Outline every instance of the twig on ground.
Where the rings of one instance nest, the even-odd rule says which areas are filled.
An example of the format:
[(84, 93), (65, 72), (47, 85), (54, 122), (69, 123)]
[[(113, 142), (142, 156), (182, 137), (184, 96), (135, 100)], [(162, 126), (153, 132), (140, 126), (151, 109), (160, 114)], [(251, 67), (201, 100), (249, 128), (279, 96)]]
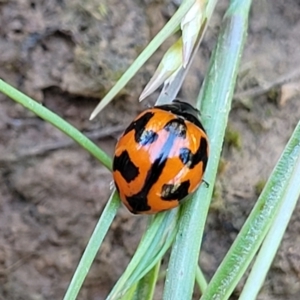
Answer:
[[(24, 151), (20, 151), (19, 153), (6, 155), (4, 156), (0, 156), (0, 165), (1, 165), (18, 161), (26, 157), (42, 155), (50, 151), (61, 149), (65, 148), (70, 147), (76, 144), (73, 140), (66, 137), (65, 139), (60, 141), (49, 143), (38, 145), (32, 148), (28, 149)], [(124, 130), (125, 126), (123, 123), (122, 125), (118, 125), (100, 129), (86, 134), (86, 136), (92, 140), (95, 140), (107, 137), (118, 133)]]
[(244, 98), (253, 97), (259, 96), (264, 94), (273, 88), (278, 86), (296, 79), (300, 76), (300, 68), (298, 68), (293, 71), (285, 74), (281, 76), (274, 81), (265, 85), (264, 87), (257, 87), (249, 89), (245, 91), (239, 92), (234, 95), (233, 99), (238, 100), (240, 100)]

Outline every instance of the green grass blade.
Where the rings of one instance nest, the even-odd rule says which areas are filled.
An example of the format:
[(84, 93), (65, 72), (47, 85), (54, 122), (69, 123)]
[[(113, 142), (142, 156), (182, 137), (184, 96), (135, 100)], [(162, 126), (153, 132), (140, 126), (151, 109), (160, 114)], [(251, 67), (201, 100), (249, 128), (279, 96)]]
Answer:
[(164, 299), (191, 299), (194, 283), (200, 247), (205, 223), (217, 170), (229, 113), (231, 105), (231, 101), (247, 28), (248, 14), (250, 5), (250, 1), (232, 1), (224, 20), (222, 31), (212, 58), (212, 62), (205, 80), (200, 97), (202, 100), (202, 115), (207, 116), (204, 121), (210, 140), (210, 156), (205, 175), (205, 180), (210, 183), (209, 188), (202, 186), (195, 194), (192, 201), (187, 201), (183, 208), (182, 217), (180, 221), (179, 228), (172, 251), (167, 276), (164, 295)]
[[(240, 279), (246, 270), (266, 235), (282, 204), (283, 197), (286, 192), (291, 180), (298, 170), (298, 163), (300, 152), (300, 126), (299, 123), (294, 133), (284, 151), (255, 206), (239, 234), (210, 283), (201, 300), (219, 299), (224, 300), (228, 299)], [(298, 178), (297, 184), (299, 187), (299, 177)]]
[(134, 255), (127, 268), (122, 275), (107, 298), (107, 300), (117, 299), (124, 296), (123, 295), (144, 276), (149, 272), (165, 253), (171, 244), (176, 234), (179, 211), (178, 208), (170, 211), (158, 214), (151, 218), (151, 221)]
[(197, 283), (199, 287), (201, 292), (203, 293), (206, 289), (208, 285), (204, 275), (202, 271), (199, 266), (198, 266), (196, 270), (196, 283)]
[(54, 126), (71, 138), (75, 141), (85, 149), (92, 155), (97, 159), (106, 167), (110, 170), (112, 165), (111, 158), (102, 150), (89, 139), (73, 126), (51, 111), (32, 99), (11, 86), (0, 79), (0, 91), (7, 96), (20, 104)]
[(141, 299), (145, 300), (149, 300), (153, 299), (156, 284), (158, 277), (160, 266), (160, 260), (139, 282), (135, 291), (134, 298), (133, 296), (132, 300), (141, 300)]
[(203, 233), (204, 225), (209, 205), (209, 201), (202, 201), (197, 201), (197, 196), (207, 194), (211, 192), (211, 188), (201, 187), (195, 194), (195, 198), (187, 201), (182, 209), (182, 215), (179, 221), (179, 229), (173, 245), (168, 269), (165, 284), (164, 295), (164, 299), (191, 299), (195, 278), (195, 274), (197, 266), (198, 250), (199, 247), (197, 242), (198, 236)]
[[(287, 166), (293, 166), (293, 171), (291, 172), (291, 176), (287, 182), (281, 202), (282, 202), (273, 224), (268, 233), (258, 254), (254, 264), (239, 299), (241, 300), (256, 299), (257, 296), (269, 269), (277, 251), (295, 207), (300, 194), (300, 122), (298, 125), (294, 133), (288, 146), (291, 149), (289, 157), (285, 158), (291, 162)], [(286, 164), (281, 166), (285, 171)]]
[(127, 291), (125, 295), (117, 299), (120, 300), (133, 300), (135, 292), (137, 288), (137, 285), (139, 284), (136, 284), (134, 285)]
[(72, 279), (64, 298), (64, 300), (74, 300), (77, 296), (89, 270), (103, 240), (106, 235), (109, 228), (119, 208), (120, 204), (119, 198), (115, 190), (111, 196), (98, 222), (90, 239), (82, 257)]
[(105, 96), (98, 105), (92, 113), (90, 119), (92, 119), (113, 99), (130, 80), (144, 64), (153, 54), (158, 48), (178, 27), (183, 17), (194, 3), (194, 0), (185, 0), (178, 9), (165, 26), (161, 30), (152, 40), (121, 77), (117, 82)]
[(124, 300), (141, 300), (139, 299), (147, 300), (151, 300), (153, 297), (155, 289), (155, 286), (158, 279), (158, 277), (160, 266), (160, 260), (146, 275), (135, 284), (131, 286), (125, 294), (125, 295), (117, 299)]
[[(149, 253), (146, 253), (143, 260), (139, 264), (131, 278), (132, 281), (138, 281), (145, 274), (150, 271), (154, 264), (161, 259), (170, 247), (174, 240), (175, 236), (177, 232), (176, 219), (172, 223), (173, 227), (171, 232), (169, 232), (169, 230), (165, 228), (158, 232), (156, 239), (153, 244), (149, 249)], [(158, 242), (162, 245), (160, 245), (161, 248), (154, 246), (159, 243)], [(164, 235), (168, 232), (168, 237), (164, 237)], [(164, 223), (168, 223), (168, 220), (165, 220)]]

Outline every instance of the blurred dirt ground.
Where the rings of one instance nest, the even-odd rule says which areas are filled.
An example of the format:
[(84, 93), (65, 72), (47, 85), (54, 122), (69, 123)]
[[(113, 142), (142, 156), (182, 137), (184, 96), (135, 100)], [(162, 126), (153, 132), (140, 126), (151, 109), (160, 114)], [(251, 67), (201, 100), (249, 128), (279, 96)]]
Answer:
[[(137, 97), (149, 79), (169, 41), (158, 51), (111, 105), (93, 122), (88, 121), (88, 117), (97, 103), (174, 12), (178, 1), (128, 0), (85, 1), (57, 0), (50, 1), (24, 0), (13, 1), (1, 0), (0, 5), (0, 77), (45, 105), (94, 139), (98, 145), (111, 154), (120, 131), (142, 108), (152, 104), (157, 94), (139, 105)], [(0, 299), (22, 300), (61, 299), (93, 229), (110, 193), (111, 174), (95, 160), (54, 128), (1, 94), (0, 96)], [(250, 16), (249, 33), (241, 65), (234, 104), (230, 117), (227, 138), (224, 146), (222, 168), (216, 186), (215, 198), (210, 211), (200, 262), (205, 274), (210, 278), (233, 241), (256, 200), (261, 187), (268, 177), (300, 117), (300, 54), (299, 50), (300, 32), (300, 1), (254, 1)], [(136, 247), (147, 219), (143, 216), (133, 216), (123, 208), (119, 212), (83, 287), (79, 299), (103, 299), (128, 262)], [(284, 299), (300, 299), (300, 205), (298, 205), (275, 260), (258, 299), (263, 300)], [(221, 20), (227, 5), (227, 1), (220, 1), (198, 56), (179, 96), (193, 102), (205, 74), (211, 51), (215, 44)], [(242, 283), (231, 298), (236, 299)]]

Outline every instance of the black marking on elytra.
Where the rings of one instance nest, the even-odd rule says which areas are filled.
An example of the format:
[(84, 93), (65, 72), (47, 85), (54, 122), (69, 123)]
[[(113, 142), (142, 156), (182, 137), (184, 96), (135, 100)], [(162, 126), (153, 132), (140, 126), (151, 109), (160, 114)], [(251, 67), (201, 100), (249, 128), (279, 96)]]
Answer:
[(127, 197), (127, 201), (131, 207), (133, 212), (146, 211), (151, 209), (147, 203), (147, 197), (149, 192), (151, 188), (158, 180), (162, 173), (167, 161), (169, 154), (178, 135), (183, 135), (177, 130), (170, 130), (175, 127), (169, 122), (175, 121), (177, 122), (177, 119), (168, 122), (171, 124), (168, 128), (170, 133), (160, 153), (152, 164), (150, 169), (148, 170), (144, 185), (138, 193), (134, 195)]
[(143, 146), (151, 144), (157, 140), (158, 136), (158, 134), (151, 130), (144, 130), (142, 134), (140, 135), (139, 140), (139, 144)]
[(147, 197), (139, 193), (132, 196), (126, 197), (126, 199), (130, 207), (130, 211), (135, 214), (139, 212), (145, 212), (150, 210), (152, 208), (148, 205), (147, 201)]
[(190, 121), (205, 132), (205, 130), (201, 122), (200, 121), (200, 113), (198, 110), (188, 103), (177, 100), (174, 100), (172, 103), (158, 106), (154, 107), (160, 109), (167, 111), (168, 111), (174, 114), (182, 117), (186, 120)]
[(123, 135), (124, 136), (128, 133), (133, 130), (135, 131), (135, 141), (138, 143), (140, 143), (141, 139), (145, 130), (145, 128), (147, 124), (154, 115), (154, 113), (152, 112), (148, 112), (144, 114), (139, 118), (130, 124), (125, 131)]
[(203, 137), (201, 137), (199, 148), (197, 150), (195, 154), (194, 154), (187, 148), (181, 148), (180, 151), (179, 157), (183, 164), (188, 166), (189, 169), (193, 169), (201, 160), (203, 163), (203, 173), (205, 170), (208, 158), (208, 150), (207, 139)]
[(160, 176), (165, 166), (167, 161), (167, 157), (166, 153), (162, 153), (154, 162), (152, 165), (150, 170), (148, 171), (144, 185), (140, 191), (136, 194), (127, 198), (127, 202), (129, 203), (133, 210), (134, 211), (146, 211), (151, 209), (152, 208), (148, 206), (147, 201), (147, 196), (152, 186), (156, 183)]
[(190, 181), (188, 180), (187, 180), (176, 186), (177, 185), (169, 184), (164, 184), (161, 191), (162, 199), (167, 201), (178, 200), (180, 201), (188, 195), (188, 190), (190, 185)]
[(183, 164), (186, 165), (190, 162), (192, 161), (194, 155), (191, 153), (190, 149), (186, 148), (181, 148), (180, 151), (179, 157)]
[(186, 138), (186, 134), (187, 128), (184, 120), (179, 118), (177, 119), (173, 119), (168, 122), (164, 127), (165, 130), (169, 132), (170, 132), (170, 134), (175, 136), (177, 137)]
[(113, 171), (119, 171), (124, 179), (129, 183), (136, 178), (139, 174), (139, 168), (135, 166), (133, 162), (132, 162), (128, 153), (125, 149), (119, 156), (115, 156), (113, 162)]

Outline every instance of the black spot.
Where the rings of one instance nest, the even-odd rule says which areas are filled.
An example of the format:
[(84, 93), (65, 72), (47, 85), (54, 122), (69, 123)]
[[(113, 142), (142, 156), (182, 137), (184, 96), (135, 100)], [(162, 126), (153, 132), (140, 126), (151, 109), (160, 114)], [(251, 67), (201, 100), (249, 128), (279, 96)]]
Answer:
[(133, 122), (128, 126), (123, 135), (124, 136), (128, 133), (133, 130), (135, 130), (135, 140), (138, 144), (139, 143), (143, 134), (145, 130), (145, 128), (150, 119), (153, 117), (154, 113), (150, 112), (147, 112), (138, 119)]
[(203, 165), (203, 174), (205, 170), (207, 165), (208, 157), (208, 149), (207, 140), (205, 138), (201, 138), (201, 140), (200, 147), (198, 151), (203, 154), (200, 155), (204, 157), (202, 159)]
[(151, 144), (157, 140), (158, 136), (158, 134), (151, 130), (144, 130), (142, 134), (139, 138), (139, 144), (143, 146), (150, 144)]
[(141, 212), (149, 211), (151, 208), (147, 203), (147, 198), (143, 195), (139, 193), (135, 195), (130, 197), (126, 197), (126, 199), (128, 203), (130, 206), (130, 211), (135, 214)]
[(128, 197), (126, 197), (127, 201), (132, 208), (132, 210), (137, 212), (142, 211), (146, 211), (151, 209), (152, 208), (148, 206), (147, 201), (147, 197), (150, 190), (154, 183), (156, 183), (160, 176), (165, 166), (167, 160), (167, 156), (161, 155), (160, 157), (156, 159), (152, 165), (150, 170), (148, 171), (144, 185), (140, 191), (136, 194), (132, 196)]
[(194, 154), (187, 148), (181, 148), (180, 151), (179, 157), (184, 165), (188, 165), (189, 168), (192, 169), (201, 161), (203, 162), (203, 171), (204, 173), (207, 164), (208, 156), (208, 147), (206, 138), (202, 137), (200, 143), (199, 147), (197, 150), (195, 154)]
[(174, 119), (170, 121), (165, 125), (164, 129), (177, 137), (185, 138), (186, 137), (186, 133), (187, 129), (185, 122), (183, 119), (177, 118), (179, 119)]
[(124, 179), (129, 183), (137, 177), (139, 173), (139, 168), (135, 166), (131, 160), (129, 155), (127, 151), (126, 150), (122, 152), (120, 156), (115, 156), (113, 162), (113, 171), (119, 171)]
[(177, 200), (181, 200), (187, 196), (188, 194), (188, 190), (190, 185), (190, 181), (188, 180), (183, 182), (179, 185), (178, 186), (170, 184), (164, 184), (161, 191), (162, 199), (168, 201)]
[(191, 162), (193, 158), (193, 154), (191, 152), (188, 148), (181, 148), (180, 151), (179, 157), (183, 164), (186, 165), (190, 162)]

